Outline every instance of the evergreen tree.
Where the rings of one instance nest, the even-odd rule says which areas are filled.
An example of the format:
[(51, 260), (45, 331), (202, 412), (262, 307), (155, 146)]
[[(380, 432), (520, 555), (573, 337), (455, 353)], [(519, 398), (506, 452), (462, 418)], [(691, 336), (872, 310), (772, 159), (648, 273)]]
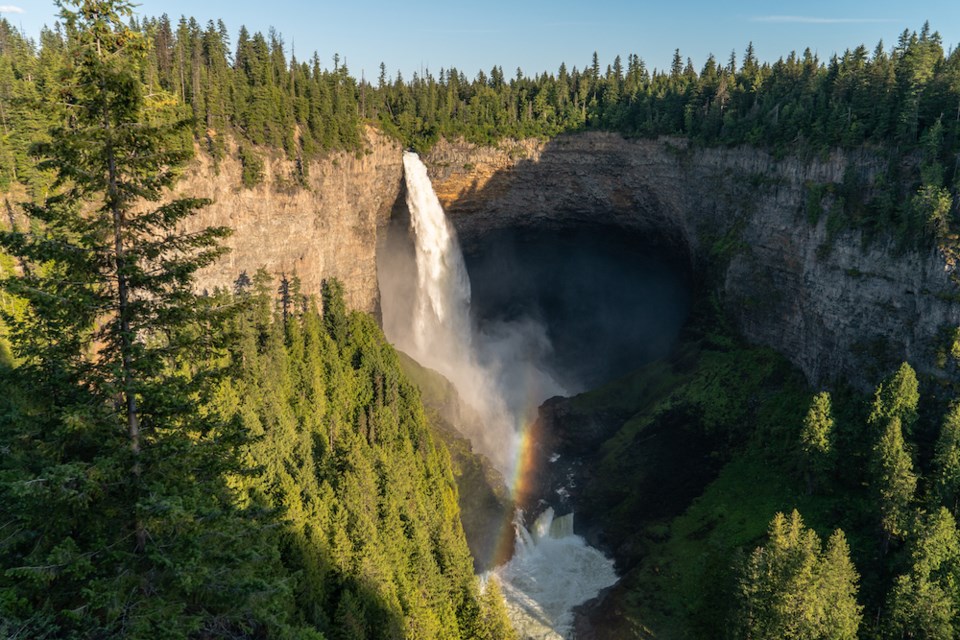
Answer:
[(804, 420), (801, 436), (801, 448), (805, 456), (804, 462), (808, 493), (812, 493), (815, 481), (822, 479), (831, 467), (831, 456), (833, 452), (833, 430), (834, 422), (832, 414), (830, 394), (826, 392), (822, 392), (814, 396)]
[(887, 549), (891, 540), (902, 537), (906, 534), (910, 516), (910, 506), (916, 491), (917, 477), (913, 470), (912, 462), (905, 446), (899, 417), (893, 417), (888, 422), (886, 428), (874, 449), (874, 485), (877, 491), (881, 528), (883, 532), (883, 549)]
[(480, 602), (481, 612), (479, 627), (473, 635), (478, 640), (496, 639), (515, 640), (517, 635), (508, 618), (500, 585), (496, 577), (490, 576), (487, 580)]
[(805, 527), (798, 512), (794, 510), (789, 518), (778, 512), (770, 524), (768, 542), (753, 551), (741, 571), (739, 586), (739, 605), (737, 615), (737, 636), (753, 640), (778, 639), (856, 639), (862, 615), (862, 607), (856, 603), (858, 575), (849, 558), (849, 549), (842, 531), (837, 530), (829, 540), (825, 553), (817, 533)]
[(882, 382), (875, 391), (874, 400), (868, 421), (874, 427), (883, 430), (873, 450), (873, 482), (878, 500), (884, 552), (888, 549), (890, 542), (895, 539), (902, 539), (906, 533), (910, 517), (910, 505), (915, 495), (918, 479), (913, 469), (913, 462), (904, 439), (905, 433), (912, 433), (912, 424), (916, 421), (919, 398), (917, 378), (914, 371), (907, 363), (903, 363), (897, 372)]
[(933, 465), (933, 491), (934, 495), (941, 505), (945, 506), (955, 517), (960, 507), (960, 404), (954, 403), (950, 408), (945, 417), (939, 438), (936, 444)]
[(960, 542), (954, 518), (946, 509), (942, 508), (918, 523), (916, 541), (912, 544), (910, 555), (912, 563), (909, 571), (897, 578), (889, 597), (889, 634), (891, 638), (944, 639), (955, 638), (960, 631), (958, 620), (958, 605), (960, 597)]
[(296, 587), (297, 609), (308, 622), (332, 638), (473, 638), (478, 629), (490, 627), (490, 639), (509, 637), (508, 629), (485, 622), (497, 610), (490, 594), (481, 598), (460, 523), (456, 489), (446, 451), (436, 445), (429, 433), (418, 393), (402, 376), (398, 358), (370, 317), (345, 311), (340, 283), (329, 279), (324, 286), (326, 308), (322, 319), (312, 306), (288, 314), (284, 323), (282, 296), (275, 298), (273, 280), (263, 271), (246, 297), (243, 313), (233, 321), (232, 376), (222, 383), (212, 410), (242, 422), (255, 438), (245, 448), (247, 465), (263, 472), (239, 476), (236, 481), (243, 502), (282, 513), (285, 526), (278, 539), (288, 570), (299, 575)]
[(917, 408), (919, 401), (919, 386), (915, 371), (908, 363), (904, 362), (895, 373), (883, 381), (876, 389), (869, 422), (883, 429), (891, 419), (898, 419), (906, 436), (911, 435), (914, 424), (917, 418)]
[(236, 508), (222, 474), (239, 466), (231, 443), (237, 435), (231, 426), (193, 409), (210, 391), (211, 373), (188, 366), (188, 357), (215, 352), (208, 305), (191, 292), (192, 275), (223, 253), (216, 243), (227, 231), (213, 228), (187, 234), (179, 224), (205, 202), (191, 198), (162, 201), (186, 157), (175, 142), (186, 124), (147, 104), (139, 75), (145, 49), (143, 38), (126, 24), (132, 6), (122, 0), (79, 0), (61, 5), (73, 65), (63, 93), (71, 118), (50, 132), (50, 142), (38, 146), (45, 168), (56, 175), (55, 191), (42, 205), (24, 204), (32, 229), (0, 233), (0, 245), (23, 263), (23, 273), (4, 279), (4, 288), (26, 301), (23, 317), (7, 317), (21, 364), (15, 372), (37, 400), (24, 414), (5, 418), (0, 502), (14, 534), (0, 549), (0, 564), (7, 568), (0, 580), (0, 615), (29, 637), (185, 637), (190, 634), (258, 632), (284, 627), (281, 605), (286, 586), (268, 576), (279, 560), (277, 553), (257, 544), (263, 535)]

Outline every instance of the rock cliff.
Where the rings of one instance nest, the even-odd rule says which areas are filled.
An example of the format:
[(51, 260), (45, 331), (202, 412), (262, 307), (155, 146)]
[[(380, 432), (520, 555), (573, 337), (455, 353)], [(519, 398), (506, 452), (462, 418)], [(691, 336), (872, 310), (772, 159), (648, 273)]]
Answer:
[(560, 137), (550, 142), (530, 141), (503, 144), (498, 148), (478, 148), (468, 144), (439, 143), (427, 158), (436, 190), (468, 248), (475, 235), (500, 227), (599, 224), (639, 230), (688, 254), (694, 268), (720, 289), (722, 300), (748, 339), (783, 352), (815, 383), (842, 376), (863, 387), (871, 386), (896, 361), (906, 359), (925, 372), (940, 375), (945, 329), (960, 326), (960, 289), (951, 279), (954, 269), (937, 250), (901, 253), (887, 240), (864, 246), (858, 233), (850, 232), (829, 238), (824, 215), (818, 225), (808, 223), (805, 212), (808, 184), (840, 183), (849, 164), (868, 184), (883, 164), (868, 153), (837, 153), (807, 160), (794, 157), (779, 159), (756, 149), (694, 149), (679, 139), (627, 140), (614, 134), (588, 133)]
[(251, 278), (261, 265), (273, 273), (297, 274), (306, 294), (317, 294), (323, 278), (336, 277), (343, 282), (346, 301), (350, 307), (379, 314), (379, 297), (376, 272), (376, 245), (378, 228), (386, 224), (399, 193), (402, 176), (401, 148), (398, 143), (369, 128), (364, 151), (357, 153), (337, 153), (309, 165), (306, 186), (300, 186), (294, 179), (294, 163), (278, 159), (265, 161), (264, 181), (253, 190), (241, 187), (241, 164), (230, 154), (215, 167), (209, 157), (201, 155), (178, 185), (178, 191), (185, 195), (208, 198), (214, 202), (189, 221), (192, 227), (229, 226), (235, 231), (226, 243), (232, 250), (224, 259), (202, 272), (198, 278), (200, 288), (231, 287), (241, 272), (246, 271)]
[[(908, 359), (921, 371), (940, 375), (946, 329), (960, 327), (960, 290), (951, 279), (954, 269), (937, 251), (897, 253), (891, 242), (877, 241), (866, 247), (855, 232), (829, 237), (824, 219), (812, 226), (805, 214), (808, 184), (839, 183), (851, 163), (867, 182), (883, 165), (866, 153), (778, 159), (755, 149), (697, 149), (680, 139), (628, 140), (613, 134), (587, 133), (563, 136), (550, 141), (528, 140), (487, 147), (441, 141), (425, 159), (437, 192), (466, 245), (490, 230), (508, 227), (536, 228), (605, 225), (647, 234), (689, 258), (691, 266), (720, 291), (722, 301), (748, 339), (784, 352), (815, 383), (842, 375), (866, 388), (897, 360)], [(306, 188), (294, 185), (292, 162), (268, 160), (263, 184), (252, 190), (240, 188), (240, 163), (229, 157), (216, 168), (204, 157), (195, 164), (178, 188), (184, 193), (215, 200), (192, 224), (233, 226), (232, 254), (200, 275), (202, 288), (231, 286), (242, 270), (251, 274), (261, 265), (274, 272), (297, 273), (307, 293), (317, 293), (324, 277), (340, 277), (350, 306), (375, 313), (380, 312), (376, 272), (377, 236), (403, 200), (401, 146), (370, 129), (365, 150), (358, 154), (340, 153), (311, 164)]]

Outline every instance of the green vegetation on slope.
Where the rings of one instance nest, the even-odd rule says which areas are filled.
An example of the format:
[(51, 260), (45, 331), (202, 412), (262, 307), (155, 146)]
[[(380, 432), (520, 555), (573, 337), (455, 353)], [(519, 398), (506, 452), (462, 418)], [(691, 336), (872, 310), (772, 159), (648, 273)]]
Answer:
[(146, 42), (125, 24), (132, 7), (123, 0), (64, 2), (72, 68), (61, 80), (61, 97), (72, 107), (69, 122), (50, 130), (50, 143), (40, 147), (53, 190), (38, 204), (25, 206), (27, 230), (0, 230), (0, 245), (20, 263), (3, 262), (1, 309), (16, 361), (0, 360), (0, 637), (53, 638), (495, 638), (512, 636), (495, 589), (481, 596), (461, 527), (449, 454), (430, 434), (417, 390), (404, 378), (397, 356), (370, 317), (346, 311), (339, 282), (324, 283), (322, 316), (286, 277), (275, 302), (270, 276), (240, 277), (235, 293), (198, 297), (192, 290), (192, 274), (219, 256), (223, 228), (184, 233), (180, 224), (205, 202), (187, 198), (157, 205), (184, 160), (179, 123), (167, 107), (150, 102), (139, 79)]
[(325, 315), (321, 318), (296, 291), (276, 303), (267, 286), (273, 279), (262, 272), (238, 296), (246, 311), (232, 323), (231, 375), (219, 385), (212, 408), (226, 418), (237, 418), (254, 440), (243, 450), (253, 476), (238, 475), (233, 481), (245, 506), (278, 513), (284, 527), (277, 537), (286, 568), (297, 575), (296, 608), (307, 622), (332, 638), (483, 637), (485, 616), (461, 526), (456, 487), (446, 449), (432, 438), (417, 389), (405, 379), (398, 357), (369, 316), (357, 313), (345, 314), (336, 282), (324, 284)]
[[(403, 376), (397, 356), (368, 315), (353, 313), (338, 319), (320, 316), (300, 297), (286, 316), (266, 285), (273, 280), (262, 273), (251, 288), (217, 299), (218, 304), (241, 308), (225, 325), (207, 329), (227, 336), (227, 351), (210, 362), (190, 360), (179, 367), (207, 376), (216, 363), (219, 375), (195, 413), (234, 427), (232, 432), (179, 444), (164, 476), (151, 479), (151, 506), (161, 519), (148, 524), (149, 541), (142, 557), (132, 549), (129, 530), (120, 520), (129, 499), (112, 486), (90, 479), (88, 493), (78, 494), (68, 469), (119, 454), (104, 444), (83, 454), (67, 450), (48, 461), (36, 455), (50, 446), (36, 430), (38, 423), (55, 421), (61, 407), (48, 405), (22, 382), (22, 370), (3, 370), (2, 446), (7, 454), (0, 470), (4, 515), (19, 532), (0, 547), (0, 608), (7, 632), (52, 633), (58, 637), (153, 637), (162, 629), (166, 637), (308, 637), (349, 638), (438, 638), (507, 637), (485, 633), (501, 619), (480, 594), (460, 523), (457, 493), (447, 451), (433, 440), (416, 390)], [(216, 437), (231, 437), (239, 457), (236, 465), (217, 465), (222, 475), (211, 477), (190, 464), (191, 448)], [(56, 469), (63, 486), (53, 494), (34, 488)], [(216, 490), (222, 514), (199, 502), (198, 492)], [(60, 435), (61, 447), (93, 435)], [(83, 508), (68, 511), (62, 501), (70, 498)], [(42, 568), (35, 559), (42, 548), (49, 548)], [(345, 330), (339, 343), (330, 335), (336, 326)], [(58, 537), (65, 526), (71, 537)], [(87, 555), (97, 562), (79, 562)]]
[[(906, 364), (885, 380), (872, 399), (839, 386), (830, 394), (812, 394), (802, 377), (782, 357), (766, 349), (751, 348), (716, 332), (716, 319), (697, 318), (673, 356), (599, 389), (568, 400), (559, 425), (565, 442), (575, 450), (598, 437), (594, 431), (582, 432), (580, 425), (603, 424), (602, 446), (584, 462), (590, 470), (576, 502), (580, 524), (614, 554), (623, 578), (593, 616), (610, 621), (598, 637), (700, 638), (705, 637), (856, 637), (887, 638), (889, 629), (933, 629), (920, 637), (954, 637), (960, 595), (952, 586), (960, 569), (952, 487), (956, 474), (955, 406), (941, 419), (950, 389), (921, 385)], [(797, 510), (818, 541), (803, 527), (774, 517)], [(825, 446), (811, 451), (809, 429), (815, 421)]]
[(513, 532), (507, 525), (513, 519), (513, 503), (502, 476), (482, 454), (475, 453), (470, 442), (463, 434), (474, 432), (482, 427), (477, 416), (465, 415), (469, 412), (461, 406), (456, 390), (450, 382), (437, 372), (422, 366), (404, 353), (399, 352), (400, 364), (405, 375), (420, 389), (427, 418), (434, 434), (449, 451), (459, 493), (460, 515), (477, 572), (484, 572), (506, 560), (503, 554), (511, 551)]

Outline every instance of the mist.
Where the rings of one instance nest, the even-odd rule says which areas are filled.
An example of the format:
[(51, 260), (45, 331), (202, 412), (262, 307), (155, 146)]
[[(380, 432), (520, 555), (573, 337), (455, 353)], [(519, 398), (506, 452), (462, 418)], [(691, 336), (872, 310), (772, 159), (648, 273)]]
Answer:
[(689, 309), (688, 264), (646, 238), (615, 229), (594, 227), (559, 230), (498, 230), (473, 240), (466, 256), (433, 191), (425, 168), (414, 153), (404, 154), (406, 210), (398, 209), (378, 248), (378, 270), (384, 331), (391, 342), (421, 364), (442, 374), (457, 388), (464, 418), (457, 427), (504, 476), (509, 486), (514, 477), (519, 439), (525, 426), (534, 420), (540, 403), (554, 395), (570, 395), (597, 386), (669, 352)]

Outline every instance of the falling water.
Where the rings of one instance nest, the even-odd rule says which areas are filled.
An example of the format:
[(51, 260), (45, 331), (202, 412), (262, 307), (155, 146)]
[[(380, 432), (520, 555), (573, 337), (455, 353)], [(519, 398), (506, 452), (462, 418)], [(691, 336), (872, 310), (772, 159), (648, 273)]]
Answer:
[(507, 563), (494, 571), (501, 581), (511, 620), (523, 639), (558, 640), (567, 637), (572, 628), (574, 607), (596, 596), (601, 590), (614, 584), (617, 580), (612, 561), (607, 558), (598, 550), (587, 545), (583, 538), (573, 533), (573, 513), (555, 519), (552, 508), (548, 508), (537, 519), (528, 531), (518, 517), (515, 526), (518, 535), (515, 556)]
[(424, 364), (435, 368), (444, 366), (452, 347), (470, 352), (471, 344), (469, 320), (470, 285), (461, 250), (454, 231), (447, 218), (432, 187), (426, 168), (415, 153), (405, 152), (403, 158), (407, 191), (407, 205), (412, 214), (411, 220), (416, 239), (416, 258), (418, 278), (417, 299), (415, 305), (413, 334), (417, 355), (425, 358)]
[(387, 336), (419, 363), (441, 373), (454, 384), (461, 398), (478, 417), (483, 427), (478, 433), (467, 433), (477, 450), (486, 455), (506, 478), (513, 477), (516, 461), (518, 424), (498, 391), (497, 373), (479, 358), (469, 318), (470, 284), (456, 233), (447, 219), (428, 177), (426, 168), (415, 153), (405, 152), (403, 158), (407, 191), (407, 201), (414, 233), (417, 283), (409, 327)]
[[(550, 346), (542, 327), (528, 320), (501, 324), (486, 333), (477, 333), (470, 323), (470, 285), (459, 243), (434, 191), (425, 167), (416, 154), (408, 151), (403, 156), (409, 210), (414, 237), (417, 285), (413, 292), (412, 317), (387, 333), (389, 338), (418, 362), (443, 374), (454, 384), (462, 400), (480, 417), (482, 432), (466, 434), (508, 479), (515, 477), (521, 428), (530, 418), (529, 412), (547, 398), (566, 392), (540, 363)], [(518, 534), (514, 559), (497, 569), (512, 620), (523, 638), (565, 638), (572, 624), (572, 608), (617, 581), (612, 562), (573, 533), (573, 514), (554, 519), (552, 509), (545, 511), (528, 532), (519, 515), (513, 526)]]

